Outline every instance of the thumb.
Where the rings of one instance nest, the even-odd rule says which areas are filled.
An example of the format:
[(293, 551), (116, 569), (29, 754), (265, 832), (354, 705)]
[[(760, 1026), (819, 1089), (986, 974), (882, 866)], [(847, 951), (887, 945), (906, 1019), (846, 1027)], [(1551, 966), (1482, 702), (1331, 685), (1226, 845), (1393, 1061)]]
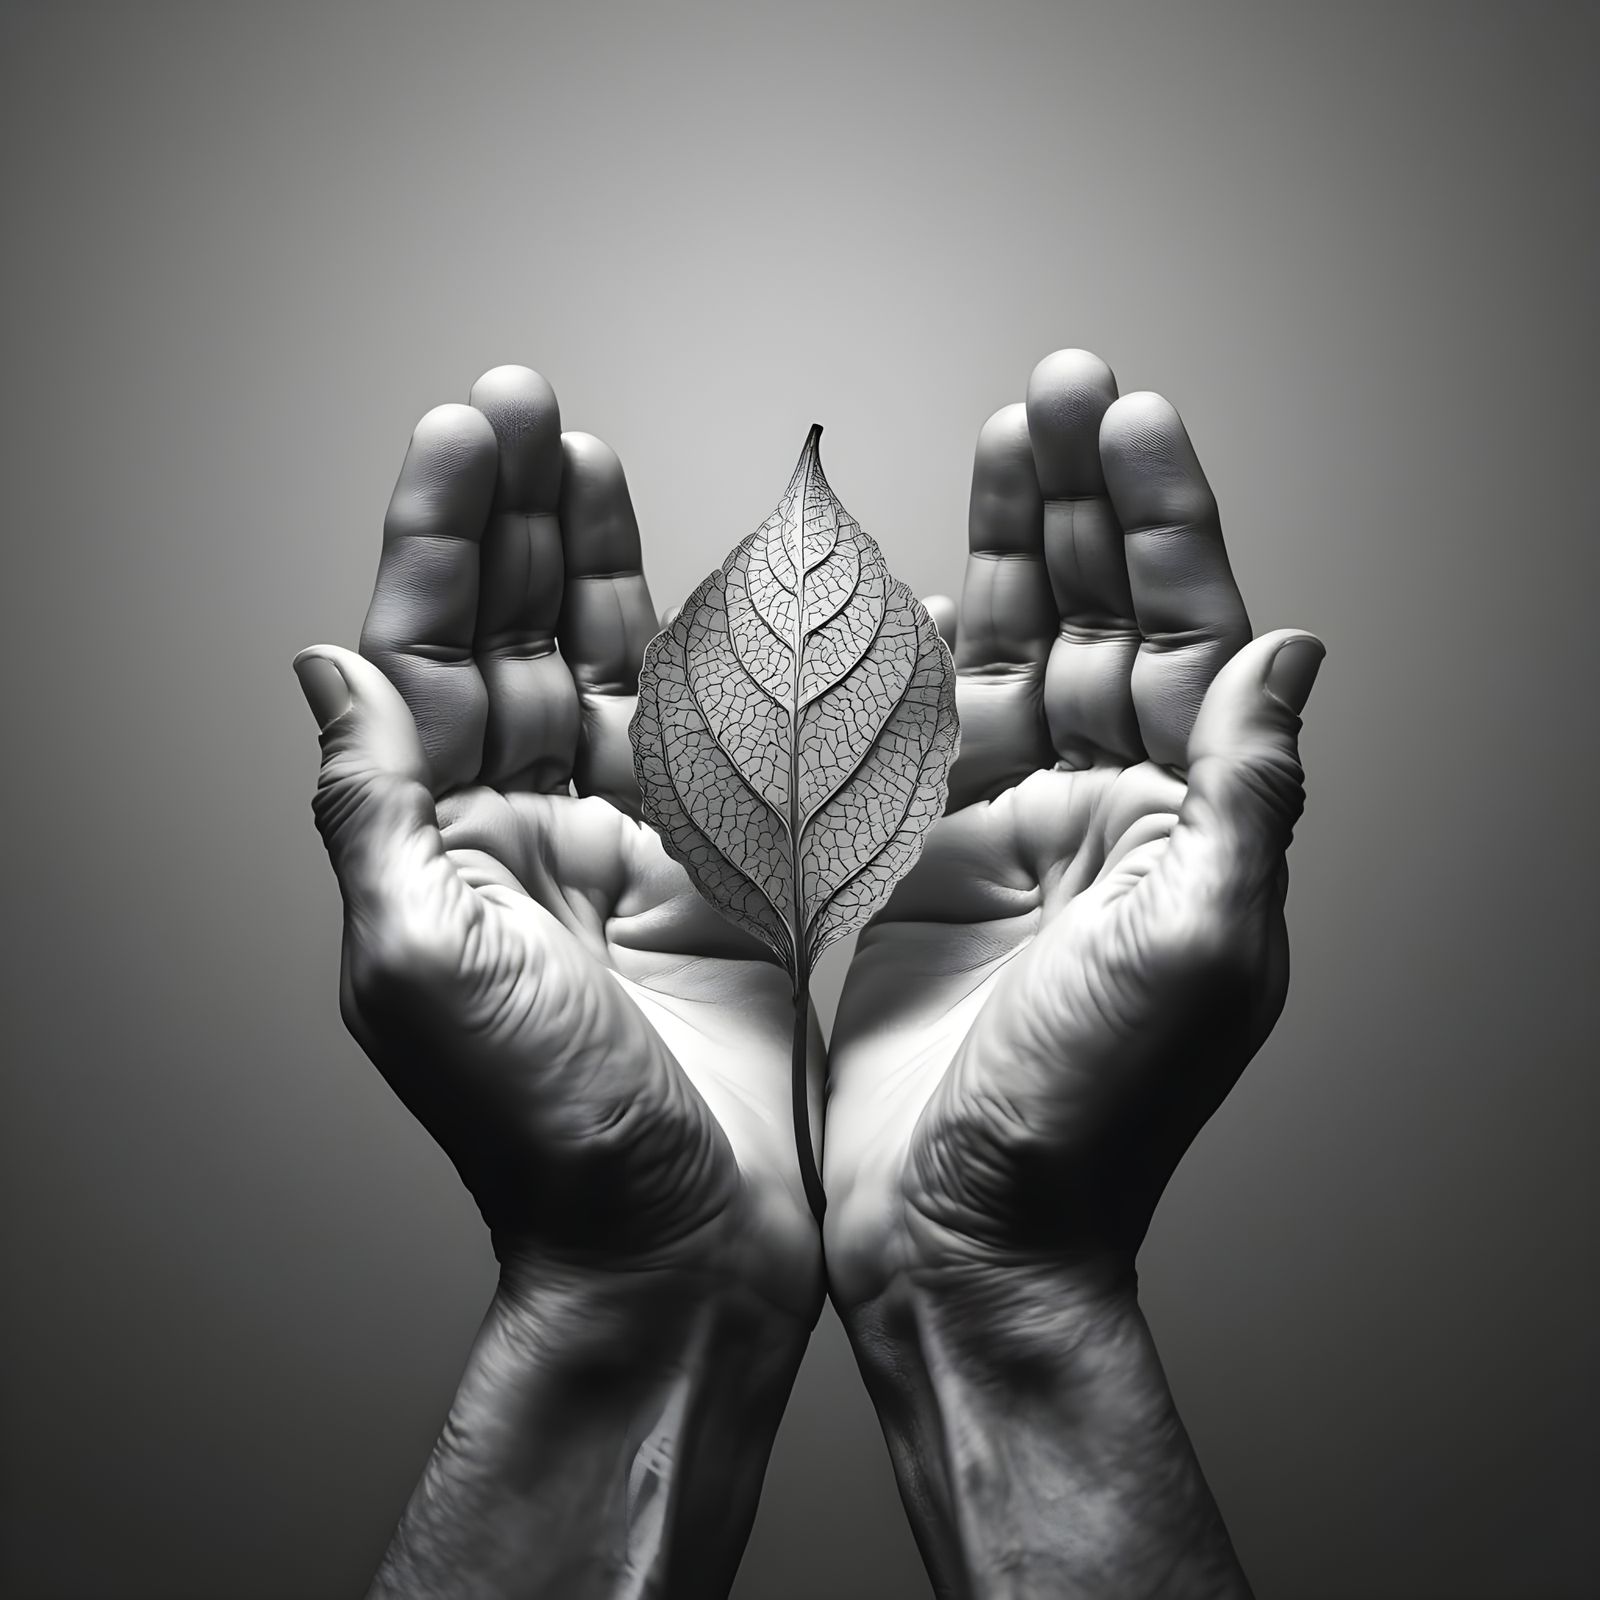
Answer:
[(1301, 715), (1325, 654), (1325, 646), (1314, 635), (1298, 630), (1278, 630), (1250, 642), (1224, 665), (1205, 695), (1188, 744), (1188, 789), (1177, 823), (1191, 848), (1198, 842), (1237, 889), (1252, 897), (1274, 883), (1304, 803), (1303, 776), (1298, 750)]
[(429, 767), (410, 709), (381, 670), (358, 654), (334, 646), (317, 645), (297, 655), (293, 667), (318, 726), (323, 757), (312, 808), (349, 911), (368, 924), (413, 895), (418, 876), (447, 865), (427, 782)]

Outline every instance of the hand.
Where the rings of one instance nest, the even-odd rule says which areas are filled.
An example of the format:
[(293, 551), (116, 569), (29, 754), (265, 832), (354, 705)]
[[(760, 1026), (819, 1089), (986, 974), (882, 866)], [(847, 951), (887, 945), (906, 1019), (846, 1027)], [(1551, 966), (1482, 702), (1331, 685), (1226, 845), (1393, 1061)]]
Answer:
[[(1229, 567), (1214, 500), (1176, 411), (1152, 393), (1118, 397), (1111, 371), (1087, 352), (1061, 351), (1035, 368), (1025, 403), (1001, 410), (982, 429), (973, 473), (970, 556), (955, 643), (962, 742), (948, 808), (919, 863), (859, 942), (834, 1029), (826, 1146), (829, 1283), (885, 1415), (909, 1503), (944, 1505), (917, 1530), (937, 1575), (970, 1568), (986, 1534), (965, 1527), (959, 1459), (944, 1482), (922, 1412), (950, 1410), (955, 1392), (1037, 1383), (1043, 1361), (1067, 1432), (1093, 1410), (1083, 1387), (1094, 1371), (1151, 1395), (1160, 1371), (1129, 1354), (1147, 1338), (1133, 1305), (1134, 1257), (1171, 1171), (1274, 1025), (1286, 993), (1285, 852), (1303, 800), (1295, 736), (1323, 647), (1306, 633), (1279, 632), (1254, 640)], [(1095, 1484), (1103, 1451), (1049, 1437), (1049, 1406), (1034, 1387), (1029, 1403), (1044, 1434), (992, 1478), (1039, 1477), (1044, 1456), (1097, 1497), (1099, 1529), (1123, 1479)], [(1012, 1531), (1053, 1583), (1082, 1578), (1067, 1555), (1039, 1553), (1040, 1529)], [(1149, 1549), (1154, 1508), (1121, 1508)], [(933, 1408), (913, 1394), (919, 1359), (932, 1364)], [(1144, 1593), (1117, 1557), (1107, 1562), (1107, 1582)], [(1227, 1541), (1207, 1527), (1209, 1561)], [(1125, 1479), (1133, 1443), (1114, 1451)], [(1096, 1541), (1079, 1530), (1079, 1558)]]
[[(731, 1438), (713, 1472), (736, 1471), (737, 1485), (673, 1489), (674, 1515), (715, 1519), (689, 1588), (711, 1594), (742, 1546), (771, 1435), (821, 1299), (820, 1241), (803, 1194), (790, 1128), (791, 994), (785, 972), (708, 908), (639, 817), (628, 736), (643, 648), (657, 625), (642, 572), (638, 531), (619, 460), (595, 437), (561, 432), (555, 395), (535, 372), (504, 366), (480, 378), (469, 406), (440, 406), (418, 425), (387, 516), (381, 567), (359, 654), (320, 645), (295, 661), (324, 744), (315, 811), (345, 899), (342, 1011), (354, 1036), (456, 1165), (490, 1228), (503, 1273), (475, 1388), (471, 1368), (453, 1424), (470, 1448), (437, 1456), (385, 1570), (398, 1593), (439, 1581), (415, 1557), (431, 1540), (441, 1568), (458, 1562), (466, 1525), (471, 1560), (541, 1542), (527, 1531), (543, 1516), (561, 1552), (583, 1542), (586, 1515), (599, 1514), (581, 1581), (567, 1571), (560, 1593), (602, 1592), (597, 1574), (666, 1560), (649, 1542), (668, 1495), (641, 1493), (640, 1483), (677, 1477), (669, 1445), (686, 1409), (718, 1413)], [(526, 1494), (522, 1524), (483, 1509), (515, 1497), (527, 1456), (560, 1451), (560, 1429), (585, 1430), (584, 1409), (549, 1397), (554, 1372), (573, 1382), (612, 1382), (589, 1421), (613, 1403), (629, 1452), (601, 1446), (583, 1509)], [(505, 1448), (511, 1407), (547, 1413)], [(571, 1458), (551, 1470), (576, 1485), (584, 1472)], [(652, 1407), (680, 1413), (665, 1437)], [(499, 1379), (517, 1371), (513, 1403)], [(722, 1363), (720, 1393), (704, 1363)]]

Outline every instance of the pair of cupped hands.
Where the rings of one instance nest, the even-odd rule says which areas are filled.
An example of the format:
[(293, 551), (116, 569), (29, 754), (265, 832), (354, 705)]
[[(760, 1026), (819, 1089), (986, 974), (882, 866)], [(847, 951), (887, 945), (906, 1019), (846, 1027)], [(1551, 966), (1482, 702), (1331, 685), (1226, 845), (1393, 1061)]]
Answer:
[[(417, 424), (391, 503), (360, 653), (317, 645), (294, 663), (322, 735), (315, 813), (344, 897), (342, 1014), (359, 1043), (458, 1168), (491, 1231), (503, 1279), (484, 1337), (507, 1347), (455, 1432), (497, 1428), (486, 1397), (523, 1355), (592, 1383), (659, 1365), (617, 1427), (615, 1573), (650, 1573), (661, 1592), (712, 1593), (730, 1579), (757, 1490), (723, 1487), (732, 1549), (686, 1581), (663, 1573), (696, 1562), (671, 1535), (698, 1517), (684, 1419), (723, 1415), (693, 1352), (747, 1353), (760, 1378), (724, 1371), (758, 1440), (733, 1452), (756, 1483), (806, 1336), (829, 1293), (853, 1338), (930, 1568), (950, 1593), (964, 1592), (960, 1461), (932, 1461), (901, 1350), (920, 1350), (934, 1391), (961, 1351), (1025, 1376), (1042, 1319), (1132, 1294), (1134, 1257), (1173, 1168), (1275, 1023), (1287, 993), (1286, 850), (1303, 801), (1296, 738), (1323, 647), (1303, 631), (1252, 636), (1207, 482), (1175, 408), (1151, 392), (1123, 395), (1099, 358), (1067, 349), (1039, 362), (1025, 396), (982, 426), (972, 476), (969, 559), (960, 603), (929, 602), (955, 658), (961, 745), (946, 810), (913, 868), (857, 942), (827, 1049), (812, 1023), (812, 1112), (828, 1206), (820, 1230), (803, 1192), (791, 1121), (791, 980), (767, 953), (708, 906), (641, 816), (629, 737), (642, 653), (658, 626), (623, 466), (597, 437), (563, 430), (553, 389), (529, 368), (501, 366)], [(491, 1516), (469, 1495), (456, 1569), (493, 1536)], [(435, 1462), (439, 1485), (502, 1469), (489, 1444), (470, 1463)], [(733, 1437), (737, 1406), (698, 1438)], [(571, 1568), (610, 1559), (605, 1533)]]

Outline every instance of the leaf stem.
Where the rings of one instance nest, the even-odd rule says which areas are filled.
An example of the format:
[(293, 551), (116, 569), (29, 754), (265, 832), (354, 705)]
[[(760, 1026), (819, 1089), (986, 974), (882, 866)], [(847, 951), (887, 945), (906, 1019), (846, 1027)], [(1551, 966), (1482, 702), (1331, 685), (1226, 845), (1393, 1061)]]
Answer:
[(804, 1191), (814, 1217), (820, 1226), (826, 1210), (826, 1199), (814, 1152), (809, 1123), (808, 1062), (809, 976), (802, 973), (795, 989), (795, 1009), (791, 1079), (793, 1122), (796, 1140), (796, 1149)]

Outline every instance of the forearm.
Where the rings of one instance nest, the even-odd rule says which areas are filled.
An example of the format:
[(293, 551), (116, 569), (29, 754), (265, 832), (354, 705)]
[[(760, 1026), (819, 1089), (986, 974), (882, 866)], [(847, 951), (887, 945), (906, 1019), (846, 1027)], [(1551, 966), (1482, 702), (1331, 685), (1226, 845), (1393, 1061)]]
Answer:
[(875, 1299), (844, 1313), (854, 1348), (882, 1422), (915, 1533), (941, 1596), (954, 1600), (1030, 1600), (1039, 1597), (1106, 1597), (1112, 1600), (1239, 1600), (1251, 1593), (1180, 1421), (1131, 1282), (1084, 1284), (1066, 1271), (1012, 1266), (929, 1287), (901, 1276)]
[(713, 1597), (727, 1593), (747, 1537), (771, 1445), (810, 1327), (743, 1290), (712, 1283), (657, 1283), (649, 1273), (595, 1273), (525, 1263), (505, 1274), (476, 1341), (448, 1418), (370, 1591), (370, 1600), (530, 1600), (534, 1597)]

